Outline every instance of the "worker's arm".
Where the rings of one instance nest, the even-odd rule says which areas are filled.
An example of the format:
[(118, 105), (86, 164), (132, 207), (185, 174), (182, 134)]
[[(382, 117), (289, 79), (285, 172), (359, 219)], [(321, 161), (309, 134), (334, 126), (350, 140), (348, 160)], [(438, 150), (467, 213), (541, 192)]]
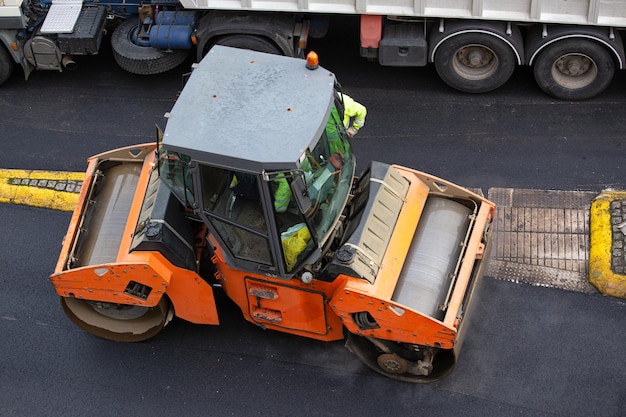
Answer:
[(344, 114), (344, 124), (348, 130), (348, 134), (351, 138), (356, 134), (358, 130), (364, 126), (367, 110), (365, 106), (351, 98), (350, 96), (343, 94)]

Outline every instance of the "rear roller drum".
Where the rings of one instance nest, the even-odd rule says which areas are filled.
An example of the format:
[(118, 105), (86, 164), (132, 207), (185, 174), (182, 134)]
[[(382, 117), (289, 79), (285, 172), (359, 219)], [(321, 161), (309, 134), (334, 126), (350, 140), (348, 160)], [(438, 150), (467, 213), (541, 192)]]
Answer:
[(406, 382), (419, 383), (431, 383), (439, 380), (451, 373), (455, 365), (454, 353), (449, 350), (440, 350), (429, 348), (423, 348), (419, 350), (412, 350), (398, 343), (367, 338), (350, 333), (347, 338), (346, 347), (359, 358), (362, 362), (375, 371), (385, 376)]
[(96, 336), (113, 341), (132, 342), (143, 341), (153, 337), (171, 320), (173, 313), (168, 299), (164, 296), (155, 307), (132, 306), (120, 304), (108, 303), (61, 297), (61, 304), (66, 315), (77, 325), (88, 332)]

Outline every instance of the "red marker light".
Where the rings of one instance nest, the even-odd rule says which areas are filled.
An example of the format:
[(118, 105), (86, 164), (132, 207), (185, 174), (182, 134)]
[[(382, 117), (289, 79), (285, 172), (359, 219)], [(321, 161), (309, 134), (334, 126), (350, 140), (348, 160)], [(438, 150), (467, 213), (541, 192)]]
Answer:
[(306, 61), (306, 67), (311, 70), (317, 69), (319, 65), (319, 59), (317, 53), (316, 53), (312, 51), (307, 54)]

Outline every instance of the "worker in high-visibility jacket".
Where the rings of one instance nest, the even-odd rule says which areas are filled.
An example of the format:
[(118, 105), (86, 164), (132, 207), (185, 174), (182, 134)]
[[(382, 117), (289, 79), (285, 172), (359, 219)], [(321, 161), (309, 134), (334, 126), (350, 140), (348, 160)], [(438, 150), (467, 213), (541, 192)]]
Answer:
[[(329, 142), (331, 154), (347, 155), (347, 151), (344, 147), (338, 132), (339, 124), (342, 123), (349, 138), (354, 137), (360, 128), (364, 126), (367, 111), (365, 106), (356, 101), (349, 96), (341, 93), (340, 98), (343, 104), (343, 118), (342, 120), (337, 108), (333, 107), (327, 123), (325, 131)], [(281, 213), (287, 210), (292, 195), (290, 187), (286, 179), (283, 174), (279, 174), (275, 179), (274, 190), (274, 206), (276, 212)]]
[(331, 149), (331, 153), (338, 152), (347, 156), (347, 151), (344, 147), (339, 131), (342, 129), (341, 124), (349, 138), (353, 138), (356, 134), (364, 125), (367, 112), (366, 107), (345, 94), (340, 94), (340, 100), (343, 105), (343, 117), (339, 116), (340, 110), (336, 107), (333, 108), (327, 122), (325, 130)]
[(343, 123), (350, 138), (354, 137), (360, 129), (364, 126), (367, 110), (365, 106), (351, 98), (351, 97), (345, 94), (341, 94), (344, 107), (344, 114)]

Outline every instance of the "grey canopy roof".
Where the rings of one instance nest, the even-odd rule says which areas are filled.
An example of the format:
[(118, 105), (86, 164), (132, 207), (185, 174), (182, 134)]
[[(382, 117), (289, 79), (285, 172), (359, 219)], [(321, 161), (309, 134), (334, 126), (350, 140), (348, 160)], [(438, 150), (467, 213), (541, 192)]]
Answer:
[(333, 103), (334, 75), (323, 68), (312, 70), (306, 69), (305, 60), (221, 46), (214, 46), (193, 72), (171, 112), (164, 134), (163, 144), (168, 149), (187, 154), (195, 160), (246, 171), (259, 172), (267, 170), (292, 169), (306, 148), (316, 143), (325, 127)]

